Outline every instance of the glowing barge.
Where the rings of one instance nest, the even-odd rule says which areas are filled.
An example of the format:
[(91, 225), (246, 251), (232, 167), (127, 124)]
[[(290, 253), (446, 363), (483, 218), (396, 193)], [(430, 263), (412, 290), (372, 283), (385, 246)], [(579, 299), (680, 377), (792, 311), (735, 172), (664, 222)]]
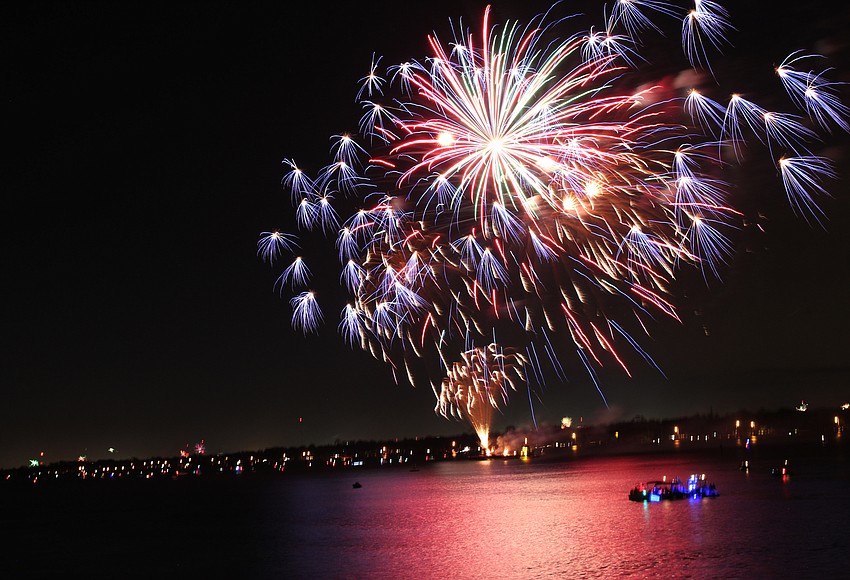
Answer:
[(633, 501), (646, 502), (657, 502), (680, 499), (700, 499), (706, 497), (715, 497), (719, 495), (714, 485), (705, 483), (705, 475), (691, 474), (686, 485), (677, 477), (669, 482), (665, 480), (657, 481), (649, 481), (637, 484), (629, 493), (629, 499)]

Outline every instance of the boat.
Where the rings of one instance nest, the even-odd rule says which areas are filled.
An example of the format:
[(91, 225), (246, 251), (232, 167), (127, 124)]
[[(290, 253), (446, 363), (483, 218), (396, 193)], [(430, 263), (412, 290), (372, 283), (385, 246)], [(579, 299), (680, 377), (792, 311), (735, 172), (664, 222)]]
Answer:
[(783, 464), (778, 467), (771, 468), (771, 475), (778, 477), (783, 477), (791, 475), (791, 471), (789, 465), (788, 459), (785, 459)]
[(629, 493), (629, 500), (643, 502), (657, 502), (680, 499), (700, 499), (706, 497), (717, 497), (719, 493), (714, 485), (705, 483), (705, 475), (692, 474), (685, 485), (678, 477), (670, 481), (662, 480), (649, 481), (636, 484)]
[(354, 489), (358, 489), (362, 487), (362, 486), (363, 485), (358, 482), (354, 482), (352, 485), (352, 486)]

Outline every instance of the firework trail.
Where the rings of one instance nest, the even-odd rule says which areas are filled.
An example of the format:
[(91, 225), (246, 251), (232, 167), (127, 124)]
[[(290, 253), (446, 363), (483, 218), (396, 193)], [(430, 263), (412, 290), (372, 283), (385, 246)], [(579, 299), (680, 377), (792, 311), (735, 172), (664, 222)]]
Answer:
[[(719, 3), (699, 0), (689, 7), (656, 0), (617, 0), (601, 27), (563, 37), (566, 20), (542, 15), (525, 27), (517, 23), (493, 26), (488, 8), (477, 33), (457, 28), (449, 45), (429, 36), (429, 57), (390, 66), (383, 75), (375, 56), (357, 94), (364, 111), (357, 135), (334, 135), (330, 163), (311, 179), (290, 159), (283, 183), (291, 196), (300, 230), (334, 236), (341, 267), (340, 283), (352, 294), (338, 326), (343, 337), (417, 383), (429, 383), (438, 398), (437, 411), (489, 426), (489, 413), (505, 403), (517, 382), (542, 384), (547, 371), (564, 380), (576, 364), (596, 382), (596, 369), (612, 364), (630, 376), (630, 361), (640, 359), (656, 365), (637, 339), (660, 316), (679, 321), (670, 288), (681, 268), (696, 267), (707, 280), (719, 276), (734, 250), (732, 234), (745, 217), (734, 205), (725, 169), (758, 149), (775, 161), (777, 178), (794, 211), (817, 222), (828, 182), (836, 177), (831, 161), (812, 152), (821, 132), (850, 129), (839, 88), (814, 54), (793, 53), (776, 68), (777, 88), (798, 113), (765, 109), (743, 93), (733, 93), (723, 103), (710, 96), (719, 90), (693, 89), (682, 94), (638, 81), (636, 64), (647, 37), (661, 38), (662, 23), (677, 24), (686, 65), (705, 70), (715, 82), (723, 73), (708, 66), (708, 55), (724, 50), (733, 27), (728, 13)], [(305, 261), (296, 256), (277, 281), (280, 291), (292, 289), (293, 325), (304, 333), (317, 331), (323, 320)], [(259, 238), (258, 255), (271, 262), (296, 251), (296, 239), (275, 229)], [(501, 348), (511, 349), (510, 378), (491, 371), (505, 361)], [(333, 205), (344, 202), (358, 207), (344, 220)]]
[(524, 382), (523, 369), (526, 362), (523, 356), (515, 353), (506, 353), (497, 344), (491, 344), (484, 347), (478, 347), (460, 354), (461, 361), (454, 361), (448, 371), (448, 376), (443, 379), (440, 392), (436, 393), (438, 402), (435, 410), (445, 416), (451, 416), (468, 421), (478, 436), (481, 449), (489, 455), (490, 449), (489, 434), (494, 411), (508, 402), (509, 391), (516, 390), (518, 384)]

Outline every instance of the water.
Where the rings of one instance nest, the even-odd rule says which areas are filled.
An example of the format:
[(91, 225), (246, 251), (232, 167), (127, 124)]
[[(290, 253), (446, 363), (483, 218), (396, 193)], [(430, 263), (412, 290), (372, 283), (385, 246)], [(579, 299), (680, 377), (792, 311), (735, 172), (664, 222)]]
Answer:
[[(754, 455), (750, 473), (738, 470), (742, 450), (716, 453), (524, 460), (456, 461), (420, 465), (417, 471), (400, 468), (343, 471), (265, 478), (206, 479), (154, 482), (100, 482), (3, 492), (0, 516), (4, 569), (13, 571), (13, 577), (46, 577), (75, 572), (91, 577), (382, 578), (530, 579), (535, 578), (844, 578), (850, 569), (850, 468), (843, 453), (822, 449), (792, 457), (790, 478), (772, 477), (769, 466), (780, 464), (787, 451)], [(719, 498), (646, 504), (627, 501), (628, 490), (640, 480), (687, 475), (700, 472), (720, 490)]]

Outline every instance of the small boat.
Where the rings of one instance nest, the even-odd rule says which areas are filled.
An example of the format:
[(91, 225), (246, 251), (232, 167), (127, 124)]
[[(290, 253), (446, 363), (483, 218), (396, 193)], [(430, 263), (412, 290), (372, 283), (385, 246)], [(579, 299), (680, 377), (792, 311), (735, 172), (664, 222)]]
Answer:
[(356, 489), (360, 488), (363, 486), (358, 482), (354, 482), (352, 485), (353, 488)]
[(777, 477), (784, 477), (792, 474), (790, 469), (788, 460), (786, 459), (783, 464), (779, 467), (775, 467), (771, 469), (771, 474)]
[(717, 497), (719, 493), (713, 484), (706, 484), (704, 475), (691, 474), (686, 485), (677, 477), (669, 482), (665, 480), (657, 481), (649, 481), (637, 484), (629, 493), (629, 499), (633, 501), (646, 502), (657, 502), (680, 499), (700, 499), (706, 497)]

